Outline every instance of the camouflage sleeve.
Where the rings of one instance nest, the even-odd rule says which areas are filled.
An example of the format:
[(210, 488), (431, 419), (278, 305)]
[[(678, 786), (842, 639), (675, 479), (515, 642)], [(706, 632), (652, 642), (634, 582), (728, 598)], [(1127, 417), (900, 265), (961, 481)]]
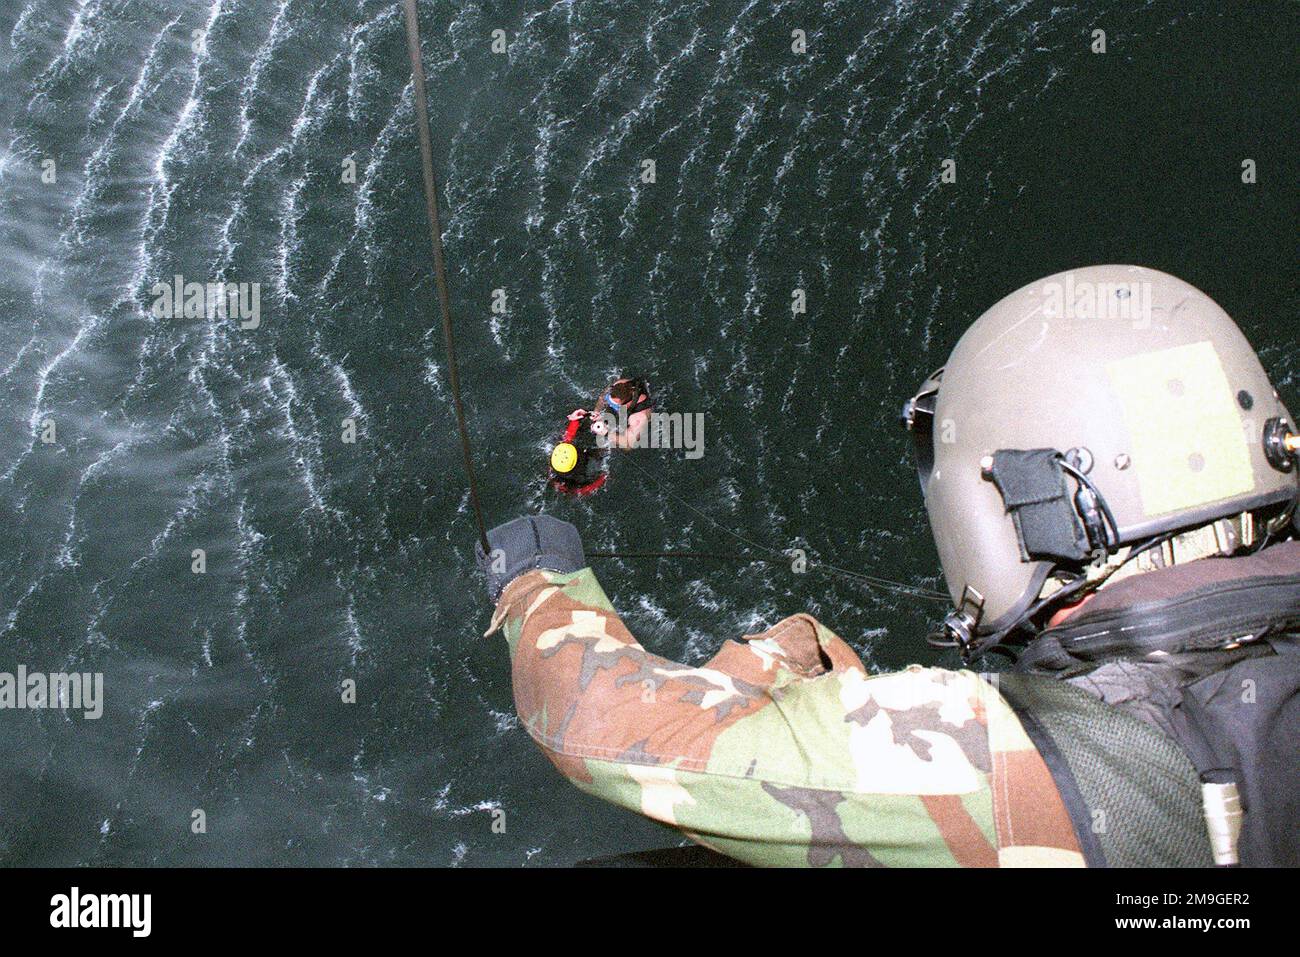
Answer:
[(704, 667), (687, 667), (649, 653), (637, 643), (613, 609), (590, 568), (567, 574), (535, 570), (513, 581), (502, 595), (490, 632), (503, 627), (511, 651), (515, 702), (523, 725), (563, 774), (585, 791), (675, 827), (706, 846), (751, 864), (783, 866), (960, 866), (1083, 865), (1083, 859), (1066, 812), (1048, 771), (1010, 708), (991, 685), (976, 674), (911, 666), (903, 672), (869, 677), (853, 648), (808, 615), (793, 615), (762, 634), (727, 642)]

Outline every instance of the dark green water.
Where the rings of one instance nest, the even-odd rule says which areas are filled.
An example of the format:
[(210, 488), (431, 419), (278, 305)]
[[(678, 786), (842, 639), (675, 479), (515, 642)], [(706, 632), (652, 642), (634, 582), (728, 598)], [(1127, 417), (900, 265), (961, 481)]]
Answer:
[[(314, 0), (17, 0), (0, 10), (0, 669), (103, 671), (104, 717), (0, 710), (0, 861), (9, 864), (557, 864), (671, 842), (672, 835), (569, 789), (513, 719), (505, 645), (479, 639), (489, 615), (470, 557), (475, 532), (461, 476), (429, 267), (399, 4)], [(1293, 410), (1300, 407), (1296, 344), (1300, 16), (1294, 3), (627, 3), (581, 0), (555, 4), (421, 4), (466, 402), (490, 521), (542, 508), (577, 523), (590, 550), (730, 549), (735, 541), (663, 495), (659, 482), (747, 538), (933, 589), (938, 567), (895, 414), (982, 309), (1024, 283), (1073, 266), (1128, 261), (1169, 271), (1204, 289), (1240, 321)], [(922, 639), (936, 607), (845, 581), (753, 564), (603, 562), (600, 577), (642, 643), (665, 655), (700, 662), (725, 639), (809, 609), (882, 667), (937, 660)], [(622, 368), (649, 374), (666, 408), (706, 413), (706, 455), (640, 453), (653, 481), (618, 463), (608, 489), (588, 502), (556, 501), (544, 488), (540, 457), (562, 416)], [(261, 324), (152, 316), (150, 286), (180, 273), (188, 280), (261, 283)], [(807, 290), (808, 314), (790, 313), (793, 289)], [(808, 54), (791, 53), (791, 30), (807, 32)], [(1108, 53), (1090, 52), (1092, 29), (1106, 30)], [(946, 158), (957, 160), (957, 183), (938, 181)], [(207, 573), (191, 573), (192, 549), (206, 550)], [(1240, 182), (1245, 158), (1257, 161), (1258, 183)], [(346, 679), (357, 682), (357, 704), (339, 702)], [(207, 834), (191, 833), (192, 811), (205, 810)], [(644, 159), (656, 161), (656, 183), (639, 181)], [(491, 51), (494, 29), (510, 39), (507, 54)], [(506, 290), (506, 314), (490, 311), (495, 289)]]

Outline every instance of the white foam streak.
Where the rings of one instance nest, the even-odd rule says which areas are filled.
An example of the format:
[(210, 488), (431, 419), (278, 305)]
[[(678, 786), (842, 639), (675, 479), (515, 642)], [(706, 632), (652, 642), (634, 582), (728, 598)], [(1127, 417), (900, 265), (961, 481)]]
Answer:
[(373, 19), (355, 28), (348, 37), (349, 53), (349, 80), (347, 90), (347, 108), (349, 120), (354, 123), (359, 122), (363, 87), (381, 74), (366, 57), (369, 45), (369, 34), (395, 17), (400, 10), (399, 4), (391, 4)]
[(321, 484), (317, 477), (317, 464), (321, 459), (321, 452), (315, 431), (310, 428), (300, 432), (295, 418), (294, 409), (302, 404), (290, 373), (278, 358), (272, 358), (272, 374), (263, 378), (262, 383), (273, 404), (282, 414), (284, 421), (281, 431), (288, 441), (292, 458), (312, 508), (319, 513), (327, 513), (337, 518), (343, 517), (338, 509), (327, 504), (320, 488)]
[(282, 28), (286, 11), (292, 0), (282, 0), (274, 16), (266, 39), (255, 54), (248, 74), (241, 89), (239, 118), (240, 134), (234, 149), (235, 156), (239, 155), (252, 132), (250, 110), (254, 99), (258, 91), (258, 86), (262, 73), (271, 60), (278, 45), (282, 38)]
[(149, 188), (149, 201), (142, 221), (137, 263), (137, 271), (123, 297), (129, 302), (147, 279), (151, 258), (148, 247), (155, 233), (166, 220), (175, 186), (168, 179), (167, 166), (177, 146), (188, 131), (197, 113), (201, 96), (202, 71), (209, 58), (209, 35), (223, 11), (224, 0), (214, 0), (205, 26), (195, 41), (196, 51), (192, 66), (192, 80), (186, 100), (169, 134), (161, 146), (153, 164), (154, 178)]

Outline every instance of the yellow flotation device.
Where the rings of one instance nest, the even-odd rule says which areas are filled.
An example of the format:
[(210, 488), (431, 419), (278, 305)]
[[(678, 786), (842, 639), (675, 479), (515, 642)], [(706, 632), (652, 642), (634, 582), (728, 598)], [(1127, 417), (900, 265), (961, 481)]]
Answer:
[(557, 444), (551, 452), (550, 463), (553, 470), (560, 474), (567, 474), (574, 469), (578, 461), (578, 451), (572, 443), (562, 442)]

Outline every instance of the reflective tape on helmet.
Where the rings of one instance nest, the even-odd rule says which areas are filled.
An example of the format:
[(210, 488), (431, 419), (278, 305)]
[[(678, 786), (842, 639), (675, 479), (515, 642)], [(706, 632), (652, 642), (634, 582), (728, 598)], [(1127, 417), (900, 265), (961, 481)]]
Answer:
[(1181, 511), (1251, 492), (1255, 483), (1247, 440), (1238, 408), (1215, 348), (1208, 340), (1118, 359), (1107, 366), (1110, 382), (1121, 407), (1132, 444), (1130, 455), (1137, 475), (1144, 512), (1150, 517)]

